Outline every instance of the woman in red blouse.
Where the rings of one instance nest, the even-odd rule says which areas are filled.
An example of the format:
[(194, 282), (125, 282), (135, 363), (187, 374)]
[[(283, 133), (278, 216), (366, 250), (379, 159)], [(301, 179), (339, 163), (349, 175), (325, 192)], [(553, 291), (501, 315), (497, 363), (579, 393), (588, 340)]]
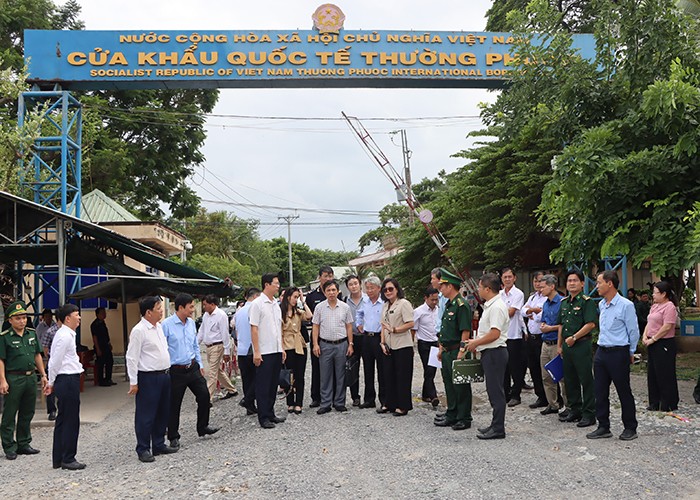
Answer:
[(677, 318), (676, 299), (675, 294), (670, 284), (664, 280), (654, 284), (653, 293), (653, 304), (649, 313), (647, 323), (643, 337), (643, 343), (647, 346), (648, 354), (648, 382), (649, 404), (646, 410), (659, 411), (673, 411), (677, 409), (679, 400), (676, 373), (676, 357), (675, 330)]

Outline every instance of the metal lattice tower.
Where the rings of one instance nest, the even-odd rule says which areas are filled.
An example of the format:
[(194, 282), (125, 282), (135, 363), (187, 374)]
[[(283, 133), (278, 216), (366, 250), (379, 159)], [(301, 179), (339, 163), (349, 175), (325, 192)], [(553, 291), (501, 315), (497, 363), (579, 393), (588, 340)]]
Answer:
[(32, 199), (37, 204), (80, 217), (81, 199), (81, 178), (82, 108), (79, 102), (66, 91), (35, 91), (23, 92), (19, 98), (18, 121), (20, 127), (24, 124), (30, 113), (40, 111), (42, 120), (40, 134), (33, 144), (30, 162), (20, 165), (20, 188), (25, 195), (32, 193)]

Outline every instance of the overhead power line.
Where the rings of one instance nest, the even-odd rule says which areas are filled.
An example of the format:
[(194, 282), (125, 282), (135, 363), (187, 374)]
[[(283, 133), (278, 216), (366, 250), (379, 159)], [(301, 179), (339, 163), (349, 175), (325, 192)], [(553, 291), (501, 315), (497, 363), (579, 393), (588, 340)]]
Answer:
[(287, 210), (318, 213), (338, 215), (365, 215), (378, 216), (380, 212), (376, 211), (350, 210), (338, 209), (312, 208), (288, 207), (282, 206), (266, 205), (242, 203), (230, 201), (203, 199), (201, 201), (203, 202), (228, 205), (242, 207), (250, 207), (281, 210)]

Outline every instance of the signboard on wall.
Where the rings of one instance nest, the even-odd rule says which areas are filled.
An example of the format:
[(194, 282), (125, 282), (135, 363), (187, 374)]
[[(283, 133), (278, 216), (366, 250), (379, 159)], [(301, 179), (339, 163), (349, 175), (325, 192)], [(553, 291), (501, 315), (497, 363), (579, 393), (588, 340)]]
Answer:
[[(29, 82), (58, 83), (66, 90), (95, 89), (289, 87), (417, 87), (428, 88), (453, 87), (496, 88), (504, 86), (510, 72), (512, 35), (508, 33), (484, 32), (347, 31), (330, 32), (310, 31), (164, 31), (152, 32), (130, 31), (73, 31), (27, 30), (25, 34), (25, 55), (29, 68)], [(596, 52), (593, 35), (573, 35), (573, 44), (583, 58), (593, 59)]]

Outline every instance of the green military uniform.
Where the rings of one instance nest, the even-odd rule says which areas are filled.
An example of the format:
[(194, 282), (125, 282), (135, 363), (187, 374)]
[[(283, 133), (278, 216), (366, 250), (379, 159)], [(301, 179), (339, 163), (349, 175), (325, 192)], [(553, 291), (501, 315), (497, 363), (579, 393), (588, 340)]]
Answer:
[[(447, 302), (442, 318), (440, 331), (438, 336), (440, 345), (443, 349), (441, 360), (442, 366), (441, 370), (447, 399), (447, 411), (445, 415), (445, 420), (448, 425), (460, 422), (468, 423), (472, 421), (471, 411), (472, 403), (472, 395), (471, 384), (462, 384), (454, 385), (452, 381), (452, 362), (457, 359), (463, 331), (471, 332), (472, 318), (472, 311), (466, 300), (459, 295)], [(442, 282), (453, 283), (459, 286), (461, 280), (452, 274), (442, 270)]]
[[(4, 374), (9, 387), (9, 392), (4, 397), (4, 408), (0, 425), (0, 434), (3, 449), (6, 454), (13, 454), (20, 450), (28, 448), (31, 441), (30, 424), (35, 412), (37, 389), (37, 379), (35, 373), (36, 364), (35, 357), (43, 351), (34, 329), (25, 328), (22, 335), (18, 335), (12, 327), (0, 333), (0, 359), (4, 364)], [(8, 307), (7, 317), (19, 314), (26, 314), (23, 303), (15, 302)], [(16, 426), (16, 442), (15, 439), (15, 422)]]
[[(578, 340), (570, 347), (562, 341), (564, 377), (568, 405), (571, 413), (584, 419), (595, 419), (595, 398), (593, 372), (591, 333), (583, 337), (577, 336)], [(561, 306), (557, 321), (562, 327), (562, 336), (563, 340), (575, 334), (586, 324), (592, 322), (597, 324), (598, 318), (597, 308), (593, 300), (579, 292), (572, 300), (570, 295), (561, 301)]]

